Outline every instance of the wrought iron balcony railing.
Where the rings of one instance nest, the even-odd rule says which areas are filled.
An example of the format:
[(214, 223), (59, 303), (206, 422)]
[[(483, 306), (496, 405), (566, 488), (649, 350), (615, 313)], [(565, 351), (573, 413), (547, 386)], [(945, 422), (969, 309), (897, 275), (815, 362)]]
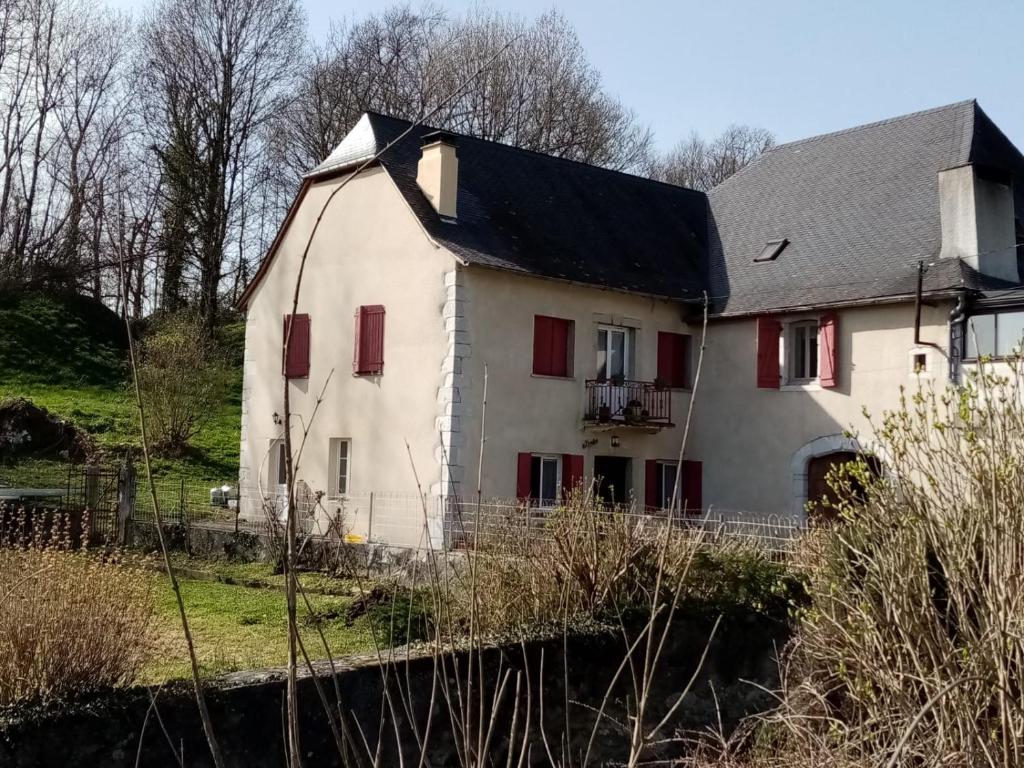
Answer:
[(600, 424), (661, 427), (672, 426), (671, 413), (671, 389), (658, 386), (653, 382), (611, 379), (607, 380), (589, 380), (585, 381), (587, 402), (584, 421)]

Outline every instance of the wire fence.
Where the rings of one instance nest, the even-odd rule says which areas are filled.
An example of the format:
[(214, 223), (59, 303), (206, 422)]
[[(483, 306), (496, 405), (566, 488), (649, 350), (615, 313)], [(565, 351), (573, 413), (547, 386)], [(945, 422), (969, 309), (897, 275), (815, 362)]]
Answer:
[[(412, 549), (457, 550), (499, 542), (508, 551), (528, 551), (531, 546), (550, 539), (558, 510), (542, 508), (514, 499), (481, 499), (426, 495), (422, 496), (375, 492), (355, 492), (334, 499), (299, 482), (292, 502), (301, 533), (307, 536)], [(154, 494), (165, 524), (204, 527), (268, 535), (272, 523), (283, 524), (289, 513), (289, 501), (283, 494), (249, 489), (239, 494), (236, 486), (217, 480), (166, 477), (154, 479), (152, 487), (127, 467), (92, 468), (57, 463), (12, 471), (0, 467), (0, 498), (53, 506), (89, 507), (107, 513), (94, 516), (107, 535), (116, 535), (127, 520), (155, 524)], [(648, 511), (629, 506), (610, 508), (595, 505), (593, 514), (614, 514), (641, 530), (660, 531), (666, 527), (681, 534), (699, 534), (706, 543), (743, 542), (780, 558), (790, 555), (807, 528), (807, 521), (800, 516), (713, 509), (697, 514), (668, 516), (662, 511)]]

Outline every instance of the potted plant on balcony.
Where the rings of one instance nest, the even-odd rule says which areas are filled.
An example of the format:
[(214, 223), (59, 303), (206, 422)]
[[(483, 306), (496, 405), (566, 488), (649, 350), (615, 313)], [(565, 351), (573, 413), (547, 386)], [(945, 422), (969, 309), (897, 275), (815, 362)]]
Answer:
[(628, 423), (634, 423), (642, 421), (645, 417), (646, 413), (643, 409), (642, 404), (639, 400), (633, 400), (629, 401), (623, 409), (623, 414), (624, 420)]

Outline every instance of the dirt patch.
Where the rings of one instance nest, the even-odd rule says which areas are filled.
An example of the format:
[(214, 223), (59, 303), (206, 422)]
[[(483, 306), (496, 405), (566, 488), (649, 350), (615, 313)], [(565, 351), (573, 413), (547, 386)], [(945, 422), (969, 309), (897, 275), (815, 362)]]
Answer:
[(51, 458), (68, 459), (75, 462), (86, 461), (96, 453), (96, 447), (91, 438), (77, 427), (24, 398), (12, 398), (0, 402), (0, 461), (8, 462), (24, 458), (46, 459)]

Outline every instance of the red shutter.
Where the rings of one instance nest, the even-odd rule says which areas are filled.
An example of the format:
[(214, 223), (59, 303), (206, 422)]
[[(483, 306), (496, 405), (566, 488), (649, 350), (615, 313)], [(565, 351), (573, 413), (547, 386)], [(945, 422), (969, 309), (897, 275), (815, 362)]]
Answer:
[(779, 388), (779, 337), (781, 329), (781, 323), (774, 318), (762, 316), (757, 318), (757, 388)]
[(649, 511), (658, 508), (658, 490), (657, 486), (658, 478), (658, 460), (650, 459), (645, 462), (645, 505)]
[(551, 375), (564, 377), (569, 375), (568, 368), (568, 351), (570, 322), (564, 319), (552, 318), (551, 337)]
[(582, 482), (584, 473), (584, 459), (583, 455), (564, 454), (562, 465), (562, 484), (563, 500), (567, 499), (569, 495), (575, 491), (578, 485)]
[(384, 355), (384, 322), (385, 310), (382, 305), (359, 306), (355, 314), (356, 325), (353, 363), (354, 373), (362, 375), (369, 374), (379, 374), (383, 373)]
[(537, 375), (560, 376), (568, 376), (569, 338), (570, 321), (565, 319), (536, 315), (534, 319), (533, 373)]
[(517, 463), (516, 495), (519, 500), (529, 500), (531, 496), (531, 475), (532, 455), (529, 453), (519, 453)]
[(683, 334), (659, 331), (658, 336), (657, 361), (658, 368), (657, 377), (664, 386), (676, 388), (686, 388), (689, 384), (689, 352), (690, 336)]
[(838, 386), (839, 371), (838, 366), (837, 332), (838, 328), (838, 315), (832, 311), (821, 315), (819, 322), (820, 359), (819, 364), (820, 368), (819, 377), (820, 386), (824, 388), (833, 388)]
[(537, 315), (534, 320), (533, 373), (539, 375), (548, 375), (552, 367), (552, 351), (551, 346), (552, 332), (551, 328), (553, 318)]
[(693, 515), (700, 514), (702, 510), (702, 462), (687, 460), (682, 464), (682, 503), (684, 513)]
[(282, 344), (283, 374), (288, 378), (305, 378), (309, 376), (310, 362), (310, 318), (308, 314), (297, 314), (284, 317)]

